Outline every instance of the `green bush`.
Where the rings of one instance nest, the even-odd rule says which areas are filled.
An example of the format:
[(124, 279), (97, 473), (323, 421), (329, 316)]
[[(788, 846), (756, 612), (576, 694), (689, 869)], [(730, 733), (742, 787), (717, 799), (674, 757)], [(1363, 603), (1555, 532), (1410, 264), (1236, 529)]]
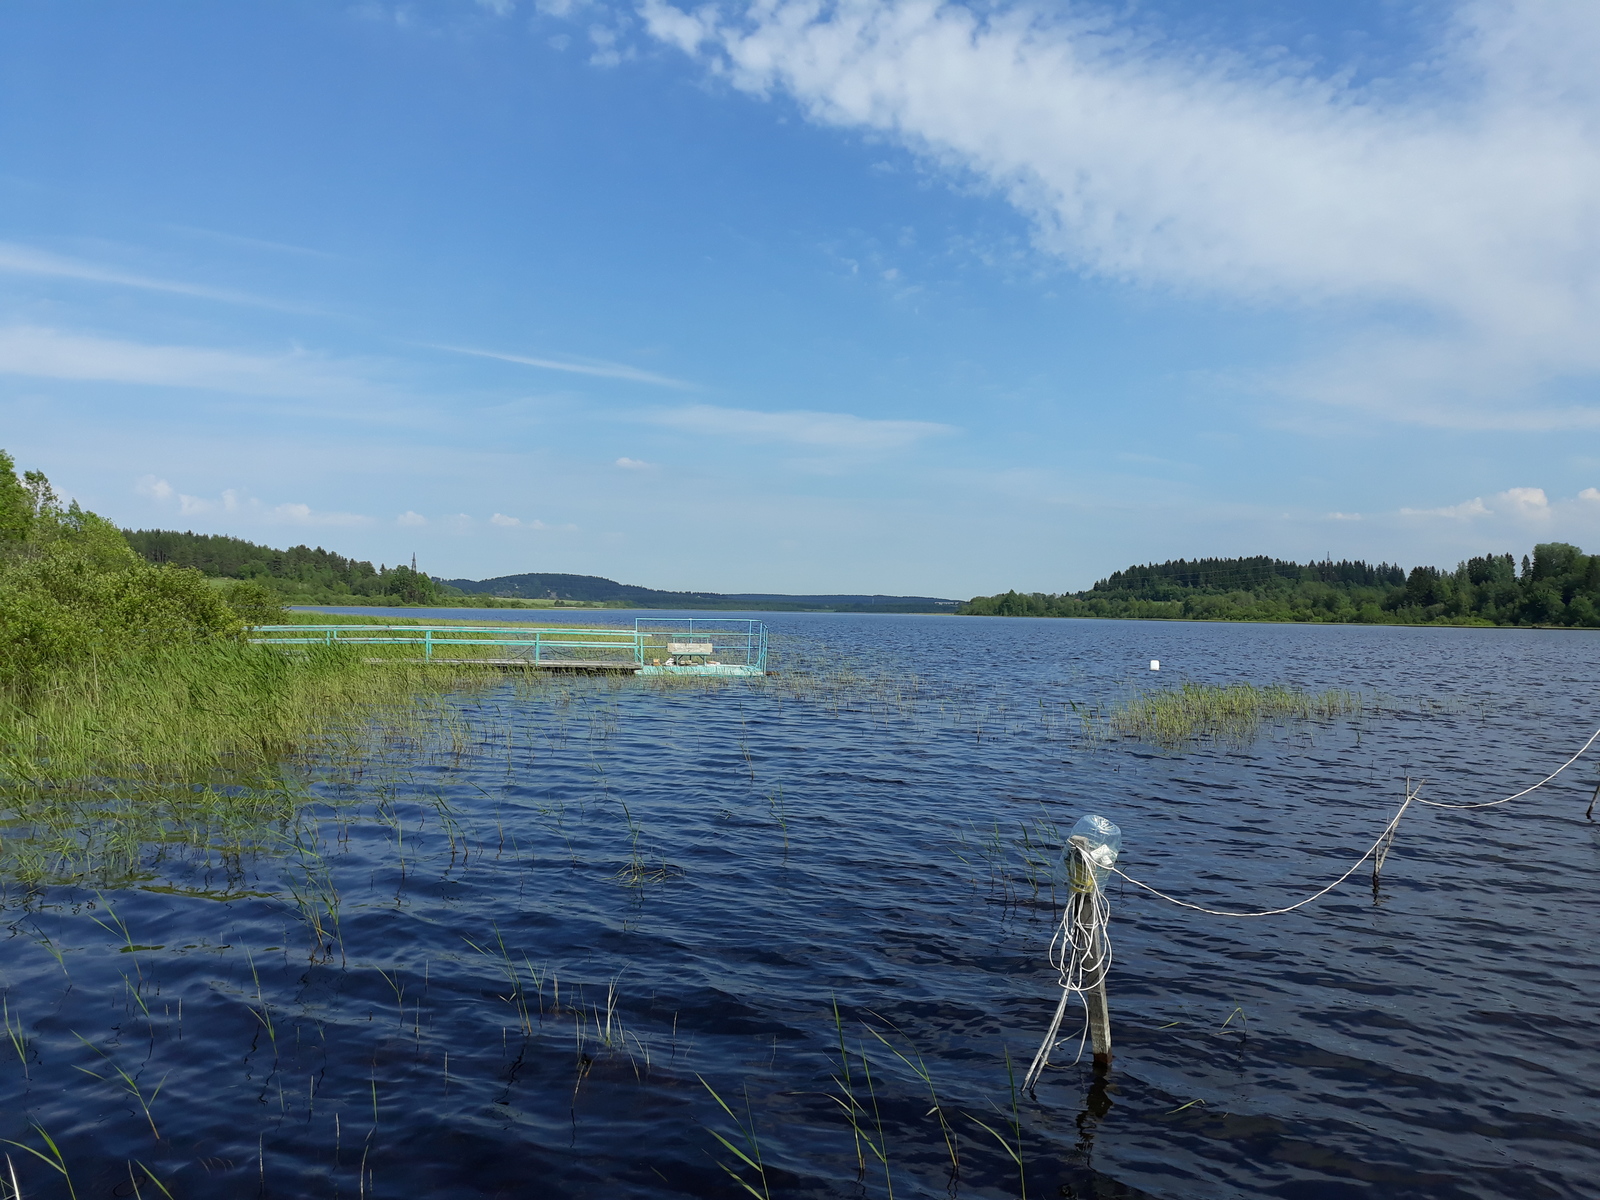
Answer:
[(25, 536), (0, 544), (0, 687), (22, 694), (44, 685), (52, 673), (83, 662), (109, 663), (142, 653), (210, 639), (237, 637), (244, 624), (228, 603), (193, 570), (151, 566), (134, 554), (113, 525), (75, 506), (62, 511), (45, 486), (42, 500), (36, 493), (25, 523), (17, 521), (15, 491), (6, 488), (9, 458), (0, 459), (0, 503), (12, 502), (10, 511), (0, 512), (0, 526), (13, 533), (21, 525)]
[(257, 583), (245, 581), (231, 584), (221, 590), (221, 594), (231, 610), (245, 626), (281, 624), (286, 618), (286, 611), (280, 595), (272, 590)]

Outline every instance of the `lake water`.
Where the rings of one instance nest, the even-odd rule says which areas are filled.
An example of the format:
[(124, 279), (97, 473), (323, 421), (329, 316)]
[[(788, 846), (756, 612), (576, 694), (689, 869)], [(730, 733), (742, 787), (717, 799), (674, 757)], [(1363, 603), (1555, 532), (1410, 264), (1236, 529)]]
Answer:
[[(1587, 761), (1525, 800), (1477, 812), (1411, 809), (1375, 894), (1366, 870), (1319, 903), (1286, 916), (1233, 921), (1181, 910), (1120, 883), (1111, 887), (1115, 1063), (1102, 1078), (1067, 1044), (1034, 1096), (1012, 1096), (1059, 996), (1045, 954), (1061, 899), (1058, 832), (1091, 810), (1122, 826), (1126, 870), (1207, 907), (1276, 908), (1322, 886), (1371, 844), (1413, 778), (1436, 800), (1492, 800), (1546, 775), (1600, 726), (1600, 638), (1586, 633), (754, 613), (772, 626), (778, 679), (663, 688), (638, 681), (562, 680), (531, 692), (507, 682), (453, 700), (461, 724), (433, 745), (395, 740), (361, 770), (307, 768), (311, 801), (278, 832), (280, 851), (234, 859), (147, 848), (144, 874), (103, 889), (7, 885), (0, 1135), (46, 1153), (49, 1133), (80, 1197), (159, 1195), (151, 1174), (177, 1197), (747, 1197), (763, 1183), (712, 1131), (764, 1163), (772, 1197), (1283, 1197), (1586, 1197), (1600, 1193), (1598, 826), (1583, 817), (1597, 773)], [(1361, 689), (1387, 697), (1391, 711), (1357, 723), (1271, 728), (1251, 744), (1166, 751), (1132, 742), (1084, 743), (1072, 709), (1185, 678)], [(68, 1195), (59, 1171), (7, 1146), (29, 1198)], [(470, 618), (618, 622), (620, 612), (471, 612)]]

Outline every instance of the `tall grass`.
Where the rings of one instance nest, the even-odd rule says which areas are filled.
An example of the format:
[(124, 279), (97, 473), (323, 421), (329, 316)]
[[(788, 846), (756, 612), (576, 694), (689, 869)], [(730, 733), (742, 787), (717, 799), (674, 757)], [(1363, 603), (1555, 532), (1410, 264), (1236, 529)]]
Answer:
[(1265, 724), (1290, 720), (1308, 721), (1360, 717), (1366, 709), (1362, 693), (1337, 688), (1316, 693), (1280, 685), (1258, 686), (1244, 682), (1221, 685), (1186, 682), (1175, 688), (1141, 691), (1113, 705), (1097, 724), (1099, 734), (1139, 740), (1163, 747), (1180, 747), (1203, 739), (1240, 743), (1256, 738)]
[(444, 696), (463, 687), (492, 685), (481, 668), (430, 667), (375, 648), (311, 647), (301, 655), (219, 638), (60, 667), (42, 687), (0, 689), (0, 872), (23, 880), (112, 879), (134, 870), (151, 844), (214, 848), (228, 855), (268, 846), (289, 835), (288, 825), (305, 798), (300, 761), (360, 763), (393, 741), (451, 740), (461, 719)]
[(188, 783), (235, 781), (271, 768), (287, 754), (318, 742), (348, 723), (410, 706), (416, 698), (440, 694), (460, 682), (453, 671), (400, 661), (370, 664), (371, 650), (313, 647), (293, 658), (272, 649), (217, 640), (144, 653), (105, 664), (92, 661), (55, 672), (47, 686), (22, 694), (0, 691), (0, 779), (11, 785), (58, 789), (100, 781), (124, 787), (182, 781)]

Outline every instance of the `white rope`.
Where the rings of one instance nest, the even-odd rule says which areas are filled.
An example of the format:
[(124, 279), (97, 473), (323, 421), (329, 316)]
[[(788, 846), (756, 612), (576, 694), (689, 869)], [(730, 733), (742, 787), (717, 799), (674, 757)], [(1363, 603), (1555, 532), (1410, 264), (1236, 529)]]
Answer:
[(1596, 730), (1579, 750), (1548, 776), (1515, 794), (1492, 801), (1469, 804), (1457, 804), (1423, 799), (1408, 783), (1405, 800), (1373, 845), (1342, 874), (1332, 882), (1306, 898), (1285, 907), (1251, 912), (1232, 912), (1212, 909), (1180, 900), (1130, 876), (1113, 865), (1109, 869), (1128, 882), (1178, 906), (1216, 916), (1250, 918), (1284, 914), (1309, 904), (1327, 894), (1346, 881), (1369, 858), (1377, 854), (1377, 865), (1380, 869), (1401, 818), (1413, 802), (1436, 807), (1454, 809), (1470, 809), (1491, 807), (1524, 797), (1551, 782), (1586, 753), (1600, 737), (1600, 730)]
[(1045, 1037), (1023, 1081), (1023, 1090), (1031, 1090), (1049, 1063), (1049, 1056), (1059, 1043), (1059, 1032), (1073, 994), (1085, 999), (1085, 1022), (1077, 1058), (1081, 1059), (1089, 1025), (1086, 993), (1104, 983), (1112, 958), (1109, 934), (1109, 901), (1101, 884), (1101, 871), (1108, 871), (1161, 899), (1186, 909), (1226, 918), (1257, 918), (1290, 913), (1321, 898), (1348, 880), (1370, 858), (1374, 860), (1375, 881), (1392, 846), (1400, 821), (1413, 802), (1442, 808), (1467, 809), (1491, 807), (1524, 797), (1551, 782), (1586, 753), (1600, 737), (1598, 729), (1577, 752), (1547, 777), (1517, 793), (1494, 801), (1462, 804), (1424, 800), (1407, 779), (1405, 799), (1373, 844), (1347, 870), (1327, 885), (1296, 903), (1274, 909), (1244, 912), (1212, 909), (1175, 898), (1117, 868), (1113, 863), (1102, 863), (1090, 858), (1087, 843), (1077, 837), (1069, 839), (1070, 850), (1078, 857), (1070, 861), (1073, 888), (1060, 924), (1049, 946), (1049, 961), (1057, 970), (1062, 994)]
[[(1111, 965), (1112, 953), (1109, 935), (1109, 900), (1100, 884), (1097, 869), (1105, 869), (1089, 857), (1087, 849), (1075, 837), (1070, 844), (1079, 861), (1074, 864), (1073, 876), (1085, 884), (1081, 889), (1076, 881), (1048, 951), (1049, 962), (1057, 969), (1062, 995), (1046, 1035), (1025, 1076), (1023, 1088), (1029, 1090), (1049, 1063), (1049, 1056), (1059, 1043), (1059, 1033), (1072, 995), (1082, 996), (1103, 982)], [(1079, 1041), (1079, 1060), (1088, 1034), (1087, 1005), (1084, 1029)]]
[(1294, 904), (1276, 909), (1247, 912), (1234, 912), (1211, 909), (1180, 900), (1128, 875), (1114, 866), (1108, 868), (1125, 880), (1165, 900), (1181, 907), (1217, 916), (1245, 918), (1262, 917), (1288, 913), (1313, 902), (1342, 884), (1370, 857), (1379, 852), (1381, 846), (1386, 855), (1386, 840), (1391, 841), (1400, 820), (1409, 806), (1417, 797), (1414, 792), (1409, 792), (1404, 802), (1374, 844), (1342, 875), (1318, 891)]
[(1518, 793), (1493, 801), (1468, 804), (1458, 804), (1438, 801), (1420, 800), (1422, 804), (1443, 808), (1462, 809), (1484, 808), (1503, 804), (1529, 794), (1553, 780), (1581, 757), (1600, 737), (1600, 730), (1597, 730), (1577, 752), (1547, 777)]

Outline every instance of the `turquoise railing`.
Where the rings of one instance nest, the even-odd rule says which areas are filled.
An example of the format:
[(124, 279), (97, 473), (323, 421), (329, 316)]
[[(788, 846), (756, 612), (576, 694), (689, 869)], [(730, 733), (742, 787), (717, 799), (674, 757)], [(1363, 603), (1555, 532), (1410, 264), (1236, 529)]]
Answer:
[(432, 661), (436, 651), (470, 647), (492, 647), (506, 651), (510, 658), (524, 660), (536, 665), (553, 665), (558, 663), (643, 666), (643, 639), (636, 631), (572, 628), (532, 628), (436, 626), (320, 625), (252, 626), (250, 643), (283, 647), (305, 645), (420, 645), (425, 660)]
[(715, 656), (722, 661), (755, 667), (764, 673), (767, 666), (767, 626), (762, 621), (730, 618), (635, 618), (634, 629), (641, 639), (641, 653), (652, 660), (670, 654), (670, 646), (675, 641), (711, 642)]
[(509, 623), (492, 626), (268, 625), (251, 627), (251, 644), (285, 647), (319, 645), (412, 645), (421, 647), (423, 660), (432, 661), (438, 651), (450, 652), (464, 647), (490, 647), (503, 651), (507, 658), (544, 666), (642, 667), (671, 661), (674, 646), (687, 642), (713, 646), (711, 655), (696, 655), (701, 659), (712, 657), (723, 664), (752, 667), (765, 673), (767, 661), (767, 628), (762, 621), (707, 618), (636, 618), (632, 629), (610, 629), (574, 626), (528, 628)]

